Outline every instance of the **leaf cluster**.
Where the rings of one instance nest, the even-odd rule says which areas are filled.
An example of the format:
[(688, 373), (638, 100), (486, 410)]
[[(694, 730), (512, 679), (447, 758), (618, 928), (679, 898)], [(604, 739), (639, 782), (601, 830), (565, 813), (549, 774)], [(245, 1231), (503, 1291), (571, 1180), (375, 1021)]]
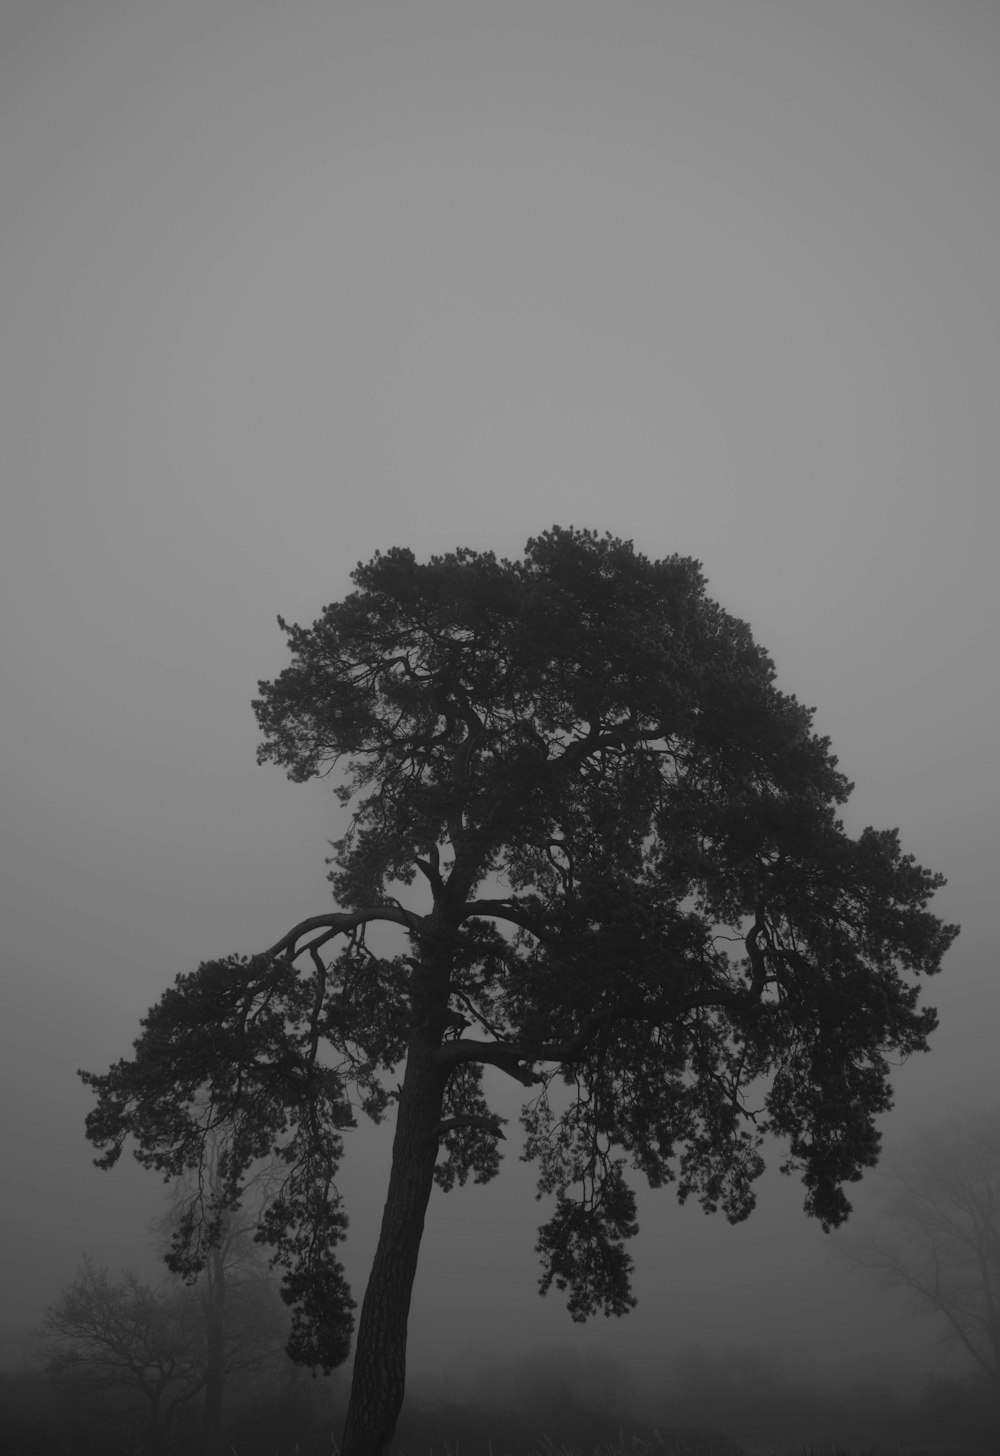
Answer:
[[(132, 1058), (119, 1061), (106, 1074), (79, 1073), (99, 1099), (87, 1119), (87, 1137), (103, 1151), (97, 1166), (112, 1167), (131, 1137), (137, 1160), (170, 1181), (194, 1170), (197, 1192), (180, 1215), (166, 1260), (173, 1272), (192, 1278), (203, 1268), (208, 1250), (219, 1241), (226, 1215), (241, 1205), (253, 1167), (262, 1159), (275, 1159), (282, 1171), (276, 1192), (263, 1211), (256, 1235), (284, 1270), (282, 1297), (293, 1306), (292, 1354), (306, 1363), (332, 1368), (346, 1357), (352, 1325), (350, 1296), (336, 1252), (348, 1225), (334, 1180), (343, 1154), (343, 1132), (355, 1124), (355, 1104), (378, 1121), (389, 1102), (381, 1074), (401, 1056), (401, 1026), (392, 1014), (397, 968), (364, 953), (354, 940), (330, 968), (315, 954), (311, 974), (303, 973), (286, 956), (238, 957), (204, 963), (193, 973), (181, 975), (147, 1015)], [(341, 999), (353, 986), (360, 959), (366, 973), (354, 1021), (342, 1016)], [(371, 1010), (375, 988), (381, 989), (377, 1010)], [(204, 1176), (210, 1161), (215, 1177)]]

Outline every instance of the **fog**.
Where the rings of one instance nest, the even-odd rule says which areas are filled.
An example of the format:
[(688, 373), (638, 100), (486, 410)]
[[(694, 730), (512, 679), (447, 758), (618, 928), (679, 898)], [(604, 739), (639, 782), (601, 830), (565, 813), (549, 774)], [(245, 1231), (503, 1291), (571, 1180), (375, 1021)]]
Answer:
[[(654, 557), (682, 551), (703, 561), (711, 595), (749, 623), (856, 783), (847, 827), (899, 826), (905, 848), (950, 880), (934, 908), (963, 931), (928, 999), (942, 1015), (931, 1053), (899, 1068), (886, 1148), (956, 1107), (994, 1102), (1000, 990), (992, 937), (997, 858), (997, 614), (1000, 159), (1000, 10), (966, 0), (794, 0), (479, 4), (224, 0), (7, 0), (0, 12), (0, 220), (3, 740), (3, 1356), (12, 1363), (85, 1252), (110, 1268), (155, 1272), (148, 1222), (163, 1209), (164, 1187), (130, 1164), (106, 1175), (91, 1167), (78, 1066), (98, 1071), (129, 1051), (140, 1018), (175, 975), (212, 956), (257, 951), (330, 902), (323, 858), (344, 824), (328, 784), (293, 785), (255, 762), (254, 688), (285, 665), (276, 615), (309, 623), (377, 549), (408, 544), (421, 556), (465, 545), (511, 555), (553, 522), (612, 530)], [(410, 1329), (415, 1382), (547, 1348), (615, 1360), (653, 1387), (678, 1349), (770, 1349), (800, 1368), (897, 1376), (950, 1365), (933, 1323), (845, 1271), (792, 1181), (768, 1173), (754, 1218), (737, 1229), (661, 1194), (641, 1194), (635, 1312), (576, 1328), (556, 1295), (539, 1299), (535, 1233), (542, 1214), (513, 1138), (497, 1183), (433, 1196)], [(358, 1129), (344, 1171), (352, 1223), (345, 1259), (359, 1300), (383, 1197), (389, 1134)], [(517, 1087), (493, 1083), (501, 1112), (515, 1114)]]

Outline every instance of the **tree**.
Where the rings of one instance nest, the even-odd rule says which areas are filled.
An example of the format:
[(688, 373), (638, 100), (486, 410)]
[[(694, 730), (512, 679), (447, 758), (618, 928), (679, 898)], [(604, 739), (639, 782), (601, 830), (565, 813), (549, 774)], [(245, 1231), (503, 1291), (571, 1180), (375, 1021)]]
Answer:
[[(848, 836), (835, 812), (851, 790), (805, 707), (776, 687), (774, 665), (744, 625), (708, 599), (698, 563), (678, 556), (651, 562), (626, 541), (558, 526), (529, 542), (521, 562), (465, 549), (421, 563), (398, 547), (354, 571), (355, 590), (308, 628), (284, 623), (292, 664), (259, 687), (260, 761), (279, 763), (297, 783), (339, 771), (335, 794), (353, 813), (329, 863), (337, 908), (302, 921), (262, 954), (210, 961), (179, 978), (147, 1016), (132, 1058), (84, 1079), (98, 1095), (87, 1132), (110, 1168), (131, 1136), (139, 1161), (171, 1176), (199, 1164), (210, 1127), (229, 1128), (222, 1201), (239, 1201), (243, 1168), (274, 1148), (289, 1170), (258, 1231), (284, 1269), (295, 1359), (329, 1368), (347, 1352), (352, 1305), (335, 1252), (347, 1224), (333, 1179), (357, 1108), (378, 1122), (394, 1105), (395, 1133), (384, 1219), (360, 1317), (343, 1456), (374, 1456), (390, 1440), (403, 1396), (407, 1315), (430, 1190), (496, 1176), (502, 1127), (483, 1095), (483, 1067), (498, 1068), (526, 1088), (525, 1147), (555, 1208), (540, 1233), (541, 1290), (565, 1289), (573, 1319), (628, 1311), (635, 1199), (625, 1165), (736, 1222), (751, 1213), (766, 1131), (787, 1141), (786, 1171), (802, 1172), (806, 1211), (831, 1228), (850, 1212), (843, 1188), (878, 1158), (877, 1116), (891, 1105), (887, 1059), (925, 1049), (936, 1015), (919, 1004), (918, 975), (935, 973), (955, 933), (926, 908), (942, 880), (902, 853), (895, 830)], [(183, 1259), (196, 1267), (218, 1229), (219, 1201), (191, 1223)], [(406, 942), (398, 955), (373, 954), (364, 935), (376, 923), (397, 927)]]
[[(203, 1268), (193, 1276), (189, 1294), (197, 1307), (196, 1346), (203, 1374), (201, 1456), (212, 1456), (221, 1448), (223, 1404), (227, 1384), (234, 1378), (254, 1371), (259, 1380), (264, 1368), (284, 1348), (286, 1320), (260, 1245), (253, 1238), (278, 1179), (272, 1165), (262, 1164), (245, 1172), (239, 1208), (225, 1208), (217, 1237), (205, 1251)], [(172, 1204), (158, 1228), (168, 1241), (167, 1263), (173, 1265), (175, 1246), (184, 1247), (189, 1221), (199, 1216), (203, 1185), (217, 1202), (223, 1194), (218, 1169), (223, 1140), (215, 1130), (208, 1137), (197, 1179), (191, 1171), (174, 1185)]]
[(202, 1364), (194, 1351), (190, 1324), (191, 1306), (182, 1289), (156, 1292), (128, 1271), (114, 1284), (105, 1269), (96, 1269), (86, 1258), (76, 1279), (47, 1311), (44, 1334), (54, 1347), (49, 1369), (59, 1382), (80, 1393), (122, 1391), (135, 1393), (146, 1416), (148, 1446), (154, 1456), (162, 1456), (177, 1409), (197, 1396), (204, 1383)]
[(199, 1350), (202, 1356), (204, 1378), (200, 1448), (202, 1456), (214, 1456), (223, 1446), (223, 1407), (226, 1390), (235, 1382), (252, 1375), (257, 1383), (273, 1370), (276, 1360), (288, 1364), (283, 1350), (287, 1337), (287, 1316), (280, 1303), (273, 1282), (265, 1270), (253, 1270), (244, 1263), (246, 1230), (242, 1227), (225, 1230), (221, 1241), (206, 1252), (205, 1266), (194, 1292), (201, 1314)]
[[(47, 1312), (44, 1334), (53, 1348), (48, 1370), (61, 1387), (88, 1400), (98, 1393), (137, 1398), (146, 1418), (148, 1447), (155, 1453), (165, 1450), (181, 1409), (200, 1401), (202, 1412), (199, 1451), (211, 1456), (220, 1448), (223, 1393), (228, 1382), (252, 1373), (257, 1381), (283, 1351), (287, 1319), (260, 1254), (234, 1213), (225, 1217), (219, 1241), (207, 1252), (205, 1268), (192, 1286), (177, 1281), (154, 1289), (127, 1271), (115, 1282), (86, 1258), (77, 1277)], [(183, 1205), (179, 1200), (167, 1222), (176, 1230)]]
[(1000, 1110), (978, 1111), (965, 1110), (921, 1131), (890, 1162), (884, 1174), (879, 1210), (868, 1225), (842, 1247), (845, 1255), (858, 1267), (868, 1270), (886, 1286), (908, 1290), (916, 1306), (945, 1320), (949, 1339), (967, 1356), (1000, 1401)]

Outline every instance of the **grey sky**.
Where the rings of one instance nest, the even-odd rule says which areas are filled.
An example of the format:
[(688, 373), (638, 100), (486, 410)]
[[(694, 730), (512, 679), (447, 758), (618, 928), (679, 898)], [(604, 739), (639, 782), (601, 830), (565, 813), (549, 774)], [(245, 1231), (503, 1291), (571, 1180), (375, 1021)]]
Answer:
[[(395, 543), (424, 554), (465, 544), (511, 554), (552, 522), (609, 528), (656, 557), (680, 551), (702, 559), (714, 597), (750, 623), (857, 783), (848, 824), (899, 825), (907, 848), (951, 880), (936, 908), (964, 931), (930, 1000), (944, 1016), (932, 1055), (902, 1069), (889, 1137), (960, 1102), (993, 1101), (1000, 994), (992, 935), (998, 852), (997, 546), (1000, 371), (1000, 8), (973, 0), (663, 0), (659, 3), (323, 3), (300, 0), (7, 0), (0, 12), (0, 449), (2, 453), (3, 1109), (8, 1187), (0, 1237), (12, 1330), (37, 1319), (86, 1249), (114, 1268), (146, 1259), (144, 1219), (159, 1209), (159, 1187), (140, 1173), (92, 1171), (80, 1126), (88, 1101), (73, 1072), (126, 1055), (140, 1017), (174, 975), (213, 955), (260, 949), (328, 900), (323, 857), (341, 822), (325, 785), (295, 786), (255, 764), (254, 688), (285, 661), (275, 615), (307, 621), (346, 590), (352, 565)], [(639, 1310), (626, 1322), (576, 1332), (556, 1299), (537, 1300), (531, 1188), (516, 1163), (492, 1189), (435, 1197), (414, 1322), (415, 1347), (455, 1353), (488, 1338), (466, 1295), (497, 1302), (489, 1339), (592, 1341), (648, 1366), (684, 1339), (809, 1343), (847, 1362), (876, 1347), (921, 1348), (922, 1332), (901, 1333), (894, 1308), (829, 1266), (823, 1234), (800, 1215), (798, 1185), (768, 1180), (757, 1218), (737, 1231), (661, 1197), (643, 1203)], [(366, 1142), (348, 1179), (356, 1200), (351, 1267), (358, 1295), (379, 1206), (383, 1143)]]

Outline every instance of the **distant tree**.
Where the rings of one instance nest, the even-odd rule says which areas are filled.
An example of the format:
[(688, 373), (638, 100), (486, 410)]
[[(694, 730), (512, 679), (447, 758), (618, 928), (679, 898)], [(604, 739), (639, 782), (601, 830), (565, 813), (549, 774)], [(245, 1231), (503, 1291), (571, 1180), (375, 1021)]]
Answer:
[(204, 1384), (203, 1364), (198, 1355), (191, 1325), (192, 1308), (181, 1287), (157, 1292), (127, 1271), (114, 1283), (105, 1269), (97, 1269), (85, 1258), (78, 1276), (47, 1312), (44, 1333), (52, 1349), (48, 1369), (58, 1382), (75, 1393), (124, 1392), (133, 1396), (145, 1417), (148, 1447), (153, 1456), (163, 1456), (177, 1410), (198, 1395)]
[(980, 1377), (989, 1383), (1000, 1403), (1000, 1109), (959, 1111), (915, 1135), (884, 1168), (878, 1211), (851, 1237), (838, 1245), (855, 1266), (868, 1271), (885, 1286), (908, 1291), (916, 1307), (938, 1316), (945, 1324), (948, 1339), (969, 1358)]
[(252, 1373), (259, 1382), (278, 1362), (286, 1366), (287, 1317), (258, 1249), (245, 1249), (244, 1230), (225, 1225), (219, 1241), (208, 1253), (204, 1270), (192, 1286), (174, 1280), (154, 1289), (127, 1271), (116, 1281), (85, 1258), (77, 1277), (46, 1314), (44, 1334), (50, 1346), (49, 1373), (63, 1390), (86, 1401), (107, 1394), (119, 1412), (145, 1411), (148, 1446), (153, 1453), (166, 1449), (182, 1409), (201, 1403), (201, 1433), (196, 1445), (202, 1456), (215, 1456), (222, 1444), (223, 1395), (227, 1385)]
[[(265, 1253), (254, 1237), (268, 1202), (281, 1179), (271, 1163), (248, 1171), (239, 1208), (224, 1209), (218, 1235), (205, 1250), (203, 1267), (190, 1277), (189, 1296), (200, 1315), (194, 1322), (195, 1350), (203, 1368), (201, 1456), (213, 1456), (222, 1446), (223, 1403), (227, 1384), (252, 1371), (259, 1377), (277, 1358), (285, 1364), (284, 1346), (287, 1340), (287, 1321)], [(223, 1196), (218, 1163), (224, 1147), (219, 1133), (212, 1133), (206, 1141), (205, 1158), (197, 1179), (191, 1171), (175, 1183), (171, 1207), (159, 1224), (160, 1236), (168, 1241), (167, 1263), (174, 1264), (174, 1246), (185, 1247), (190, 1221), (199, 1217), (205, 1190), (216, 1202)]]
[[(746, 627), (706, 597), (698, 563), (678, 556), (653, 562), (610, 535), (556, 528), (529, 542), (521, 562), (464, 549), (422, 564), (397, 547), (353, 572), (356, 589), (309, 628), (284, 623), (293, 661), (254, 703), (264, 738), (259, 754), (300, 782), (340, 770), (335, 794), (354, 816), (335, 848), (330, 877), (339, 908), (303, 920), (261, 955), (213, 960), (180, 977), (147, 1016), (133, 1055), (101, 1075), (81, 1074), (98, 1095), (87, 1133), (110, 1168), (131, 1136), (139, 1161), (170, 1176), (200, 1165), (211, 1128), (229, 1128), (221, 1197), (191, 1223), (178, 1266), (199, 1267), (253, 1160), (276, 1149), (288, 1171), (258, 1230), (284, 1268), (294, 1358), (329, 1369), (347, 1354), (352, 1304), (335, 1251), (347, 1224), (334, 1178), (357, 1107), (378, 1122), (395, 1103), (396, 1128), (384, 1218), (360, 1319), (343, 1456), (374, 1456), (390, 1441), (403, 1397), (408, 1309), (430, 1189), (495, 1177), (502, 1124), (483, 1096), (483, 1067), (497, 1068), (528, 1089), (525, 1148), (556, 1207), (539, 1235), (543, 1289), (566, 1289), (573, 1319), (632, 1306), (626, 1241), (637, 1229), (626, 1164), (737, 1222), (751, 1213), (766, 1131), (788, 1141), (784, 1171), (802, 1172), (808, 1212), (829, 1229), (850, 1212), (843, 1188), (878, 1158), (877, 1116), (890, 1107), (889, 1060), (926, 1047), (935, 1012), (918, 1008), (917, 974), (936, 972), (955, 933), (926, 908), (942, 879), (903, 854), (894, 830), (847, 835), (835, 812), (851, 790), (805, 707), (776, 688), (774, 666)], [(372, 924), (396, 926), (408, 942), (397, 956), (375, 955), (364, 939)], [(406, 893), (419, 874), (426, 886), (422, 904)]]

